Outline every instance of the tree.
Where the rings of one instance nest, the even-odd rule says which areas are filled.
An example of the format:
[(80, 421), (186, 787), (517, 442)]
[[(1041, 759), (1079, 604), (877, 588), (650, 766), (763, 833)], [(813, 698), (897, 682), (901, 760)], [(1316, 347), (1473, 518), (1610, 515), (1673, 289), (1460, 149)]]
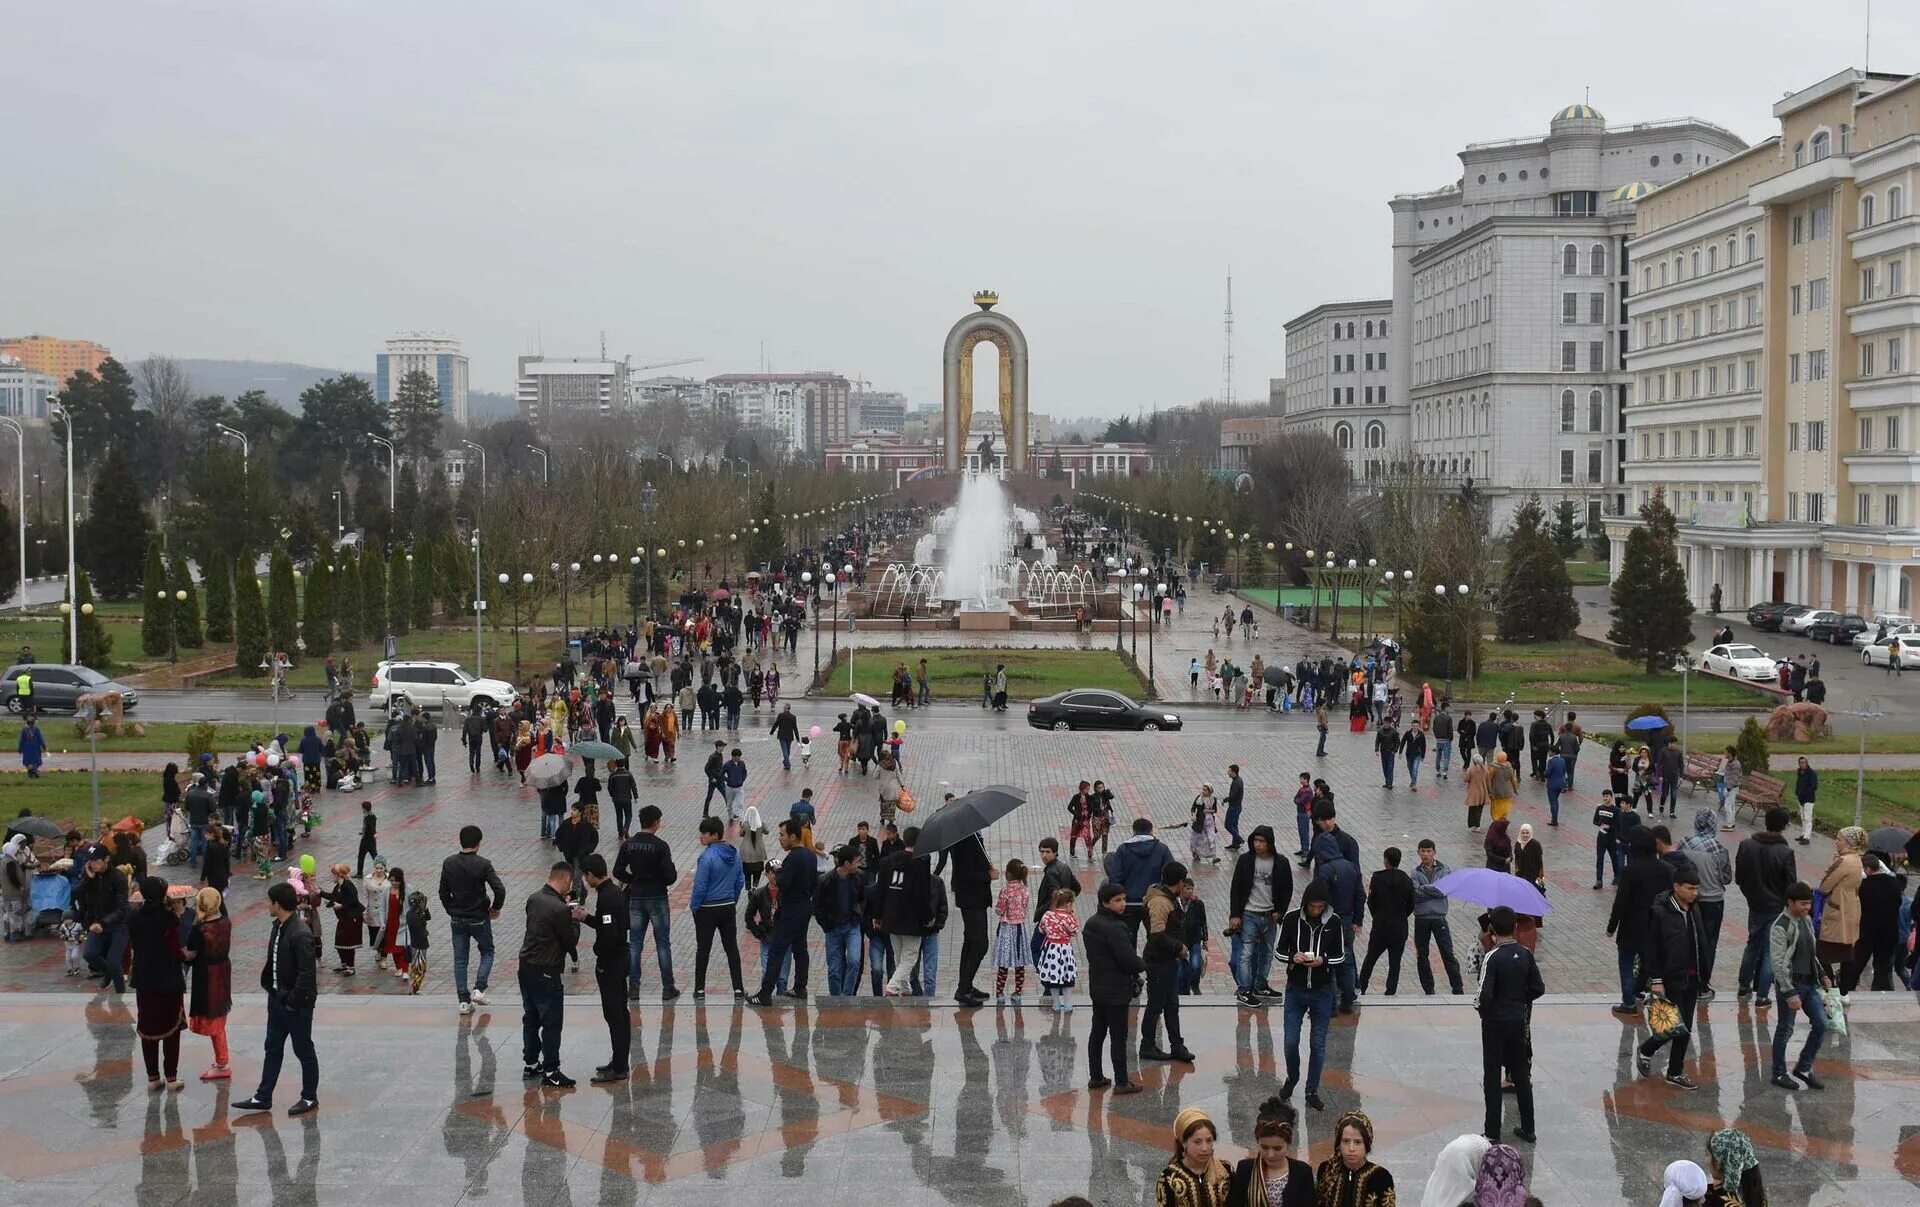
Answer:
[(1545, 517), (1537, 496), (1531, 496), (1516, 510), (1506, 542), (1505, 578), (1499, 596), (1497, 631), (1501, 640), (1515, 642), (1542, 642), (1563, 640), (1571, 636), (1578, 626), (1578, 611), (1563, 557), (1544, 528)]
[(402, 457), (410, 460), (427, 457), (436, 451), (442, 414), (438, 386), (433, 376), (421, 369), (405, 373), (398, 384), (390, 411), (395, 442)]
[(397, 636), (408, 634), (411, 626), (412, 606), (412, 592), (411, 555), (401, 546), (396, 544), (389, 554), (387, 583), (388, 587), (387, 631)]
[(150, 529), (139, 486), (128, 460), (117, 447), (107, 454), (95, 476), (89, 514), (79, 534), (80, 561), (93, 575), (103, 599), (130, 599), (140, 587), (141, 567)]
[(259, 585), (248, 559), (241, 564), (234, 576), (236, 669), (242, 676), (251, 678), (262, 676), (261, 666), (269, 652), (267, 622)]
[(1613, 623), (1607, 636), (1620, 658), (1641, 663), (1650, 675), (1667, 670), (1691, 642), (1691, 604), (1677, 550), (1677, 522), (1664, 501), (1664, 492), (1657, 488), (1638, 512), (1642, 522), (1629, 534), (1620, 572), (1611, 585)]
[(299, 636), (299, 601), (291, 556), (284, 545), (276, 545), (271, 556), (269, 571), (267, 609), (267, 634), (271, 649), (278, 654), (294, 650)]
[(173, 621), (176, 642), (182, 649), (200, 649), (204, 647), (204, 639), (201, 628), (199, 597), (186, 558), (176, 550), (169, 563), (169, 577), (171, 588), (177, 594), (184, 594), (185, 599), (174, 604)]
[(334, 604), (334, 577), (329, 564), (323, 560), (316, 560), (308, 570), (304, 599), (304, 623), (301, 630), (308, 655), (323, 656), (331, 652), (333, 640)]
[(389, 409), (378, 400), (365, 380), (351, 374), (336, 378), (328, 378), (302, 392), (300, 399), (302, 411), (291, 432), (292, 442), (301, 449), (305, 477), (321, 477), (337, 483), (344, 473), (361, 473), (375, 464), (374, 447), (365, 437), (369, 432), (385, 437), (390, 435)]
[(142, 614), (141, 640), (143, 653), (151, 657), (162, 657), (169, 653), (172, 622), (172, 603), (163, 557), (161, 537), (155, 533), (149, 538), (145, 557), (141, 592)]
[[(78, 371), (69, 377), (57, 399), (70, 417), (77, 464), (103, 457), (109, 450), (135, 447), (146, 425), (144, 416), (136, 411), (137, 393), (132, 377), (122, 364), (110, 357), (103, 360), (97, 373)], [(66, 423), (57, 421), (50, 426), (56, 443), (63, 446), (68, 435)]]
[(206, 593), (206, 638), (211, 641), (224, 642), (234, 640), (234, 615), (230, 564), (224, 551), (215, 546), (203, 564), (203, 582)]
[(75, 639), (74, 626), (77, 620), (78, 659), (81, 664), (104, 673), (108, 670), (114, 639), (106, 630), (94, 605), (94, 595), (90, 577), (85, 570), (77, 570), (71, 609), (63, 626), (63, 646), (69, 648)]
[(393, 511), (392, 527), (397, 539), (416, 536), (419, 532), (419, 517), (421, 498), (412, 460), (406, 460), (400, 465), (396, 486), (396, 496)]
[(361, 605), (360, 628), (367, 638), (379, 642), (387, 632), (386, 587), (381, 551), (378, 544), (369, 542), (362, 550), (359, 562)]
[(435, 543), (430, 539), (422, 539), (416, 543), (415, 560), (411, 577), (411, 623), (413, 628), (423, 630), (431, 626), (434, 610), (434, 596), (436, 581), (436, 564)]
[(1551, 533), (1552, 542), (1564, 560), (1578, 556), (1582, 545), (1578, 504), (1573, 499), (1563, 498), (1554, 505)]
[(194, 396), (190, 378), (177, 361), (165, 356), (150, 356), (138, 365), (139, 394), (149, 417), (149, 429), (153, 437), (152, 455), (159, 482), (172, 484), (179, 466), (189, 457)]
[(371, 470), (360, 474), (351, 495), (351, 514), (364, 540), (371, 544), (384, 545), (391, 540), (394, 530), (394, 518), (388, 503), (387, 488), (382, 471)]
[(330, 605), (340, 648), (350, 652), (360, 644), (363, 634), (361, 626), (360, 583), (356, 557), (344, 547), (337, 555), (334, 589)]
[[(773, 484), (770, 480), (762, 490), (754, 512), (760, 518), (759, 533), (750, 536), (747, 547), (748, 564), (751, 569), (779, 562), (787, 553), (782, 520), (782, 512)], [(666, 566), (655, 566), (656, 575), (666, 575)], [(656, 545), (665, 546), (666, 542), (656, 539)]]
[[(18, 520), (12, 514), (5, 500), (0, 500), (0, 602), (10, 598), (20, 585), (20, 554)], [(25, 507), (25, 500), (21, 500), (21, 506)]]

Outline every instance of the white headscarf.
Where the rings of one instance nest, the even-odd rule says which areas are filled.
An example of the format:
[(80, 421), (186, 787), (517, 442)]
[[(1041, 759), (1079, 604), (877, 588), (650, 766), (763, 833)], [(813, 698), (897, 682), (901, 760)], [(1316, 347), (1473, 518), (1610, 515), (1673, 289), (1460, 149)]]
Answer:
[(1708, 1178), (1701, 1166), (1690, 1160), (1679, 1160), (1666, 1166), (1663, 1181), (1663, 1189), (1660, 1207), (1681, 1207), (1683, 1200), (1689, 1199), (1698, 1200), (1706, 1195), (1708, 1188)]
[(22, 848), (28, 844), (30, 840), (25, 834), (16, 834), (5, 842), (4, 848), (0, 848), (5, 857), (20, 860)]
[(1450, 1142), (1440, 1151), (1421, 1200), (1421, 1207), (1459, 1207), (1473, 1200), (1477, 1178), (1483, 1158), (1492, 1145), (1484, 1135), (1470, 1134), (1460, 1136)]

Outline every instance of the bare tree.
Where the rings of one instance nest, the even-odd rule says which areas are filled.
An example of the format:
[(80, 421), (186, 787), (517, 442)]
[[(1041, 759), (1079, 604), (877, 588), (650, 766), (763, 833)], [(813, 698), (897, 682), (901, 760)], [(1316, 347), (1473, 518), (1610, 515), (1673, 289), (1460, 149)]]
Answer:
[(1252, 449), (1247, 469), (1258, 514), (1268, 517), (1278, 534), (1301, 550), (1355, 550), (1365, 534), (1354, 505), (1354, 488), (1346, 456), (1323, 432), (1285, 433)]
[(187, 455), (192, 426), (192, 410), (195, 399), (192, 383), (188, 375), (175, 360), (166, 356), (151, 356), (139, 363), (137, 375), (140, 401), (151, 414), (160, 481), (169, 485), (173, 483), (180, 465)]

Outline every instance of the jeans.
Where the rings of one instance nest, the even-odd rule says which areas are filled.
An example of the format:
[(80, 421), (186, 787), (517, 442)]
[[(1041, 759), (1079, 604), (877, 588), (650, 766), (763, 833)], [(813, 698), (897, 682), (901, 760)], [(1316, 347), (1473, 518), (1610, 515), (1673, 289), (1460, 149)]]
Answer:
[(523, 1031), (522, 1048), (523, 1064), (547, 1071), (558, 1071), (564, 1013), (564, 995), (559, 970), (540, 970), (521, 966), (518, 977), (523, 1004)]
[(467, 743), (468, 760), (470, 773), (478, 774), (481, 768), (481, 746), (477, 740)]
[(1618, 970), (1621, 989), (1621, 1006), (1626, 1009), (1634, 1009), (1638, 1006), (1639, 982), (1636, 973), (1637, 953), (1628, 947), (1617, 945)]
[(1562, 789), (1549, 786), (1547, 790), (1547, 794), (1550, 811), (1551, 822), (1557, 825), (1559, 818), (1560, 801)]
[(1284, 1041), (1288, 1085), (1297, 1082), (1300, 1074), (1299, 1044), (1302, 1019), (1311, 1014), (1310, 1051), (1305, 1090), (1309, 1094), (1317, 1094), (1325, 1061), (1326, 1041), (1334, 1005), (1334, 990), (1332, 986), (1302, 989), (1289, 985), (1284, 1000)]
[(825, 948), (829, 996), (856, 996), (859, 988), (861, 955), (861, 941), (860, 926), (857, 921), (848, 921), (825, 931)]
[(280, 1002), (277, 995), (268, 994), (267, 1025), (260, 1082), (255, 1094), (257, 1100), (270, 1103), (282, 1064), (286, 1044), (290, 1040), (302, 1073), (301, 1098), (316, 1100), (319, 1068), (312, 1038), (313, 1007), (293, 1008)]
[(707, 790), (702, 802), (702, 814), (703, 818), (708, 815), (710, 803), (717, 794), (724, 804), (727, 798), (727, 790), (723, 781), (717, 780), (709, 780), (707, 784)]
[(1247, 913), (1242, 916), (1240, 929), (1233, 937), (1232, 961), (1237, 985), (1243, 991), (1251, 991), (1265, 984), (1269, 975), (1273, 949), (1269, 936), (1274, 925), (1272, 917), (1268, 914)]
[(779, 739), (783, 768), (790, 770), (790, 764), (792, 740), (784, 737)]
[(871, 989), (874, 996), (881, 996), (887, 981), (896, 971), (893, 943), (890, 937), (884, 933), (869, 932), (867, 936), (866, 959)]
[[(732, 987), (736, 993), (744, 993), (733, 901), (721, 904), (704, 906), (693, 911), (696, 934), (695, 990), (704, 992), (707, 967), (714, 938), (718, 934), (726, 960)], [(656, 945), (660, 946), (661, 935), (656, 935)]]
[(197, 826), (189, 825), (187, 837), (187, 846), (190, 864), (197, 867), (204, 856), (206, 845), (206, 823)]
[(743, 787), (726, 787), (724, 796), (729, 817), (737, 821), (745, 821), (744, 789)]
[(1677, 809), (1678, 777), (1663, 780), (1659, 796), (1659, 803), (1672, 815)]
[(1205, 952), (1202, 947), (1194, 946), (1190, 948), (1188, 957), (1180, 963), (1177, 984), (1178, 991), (1185, 994), (1198, 992), (1205, 967)]
[(1390, 752), (1383, 752), (1379, 755), (1384, 787), (1393, 788), (1393, 781), (1395, 762), (1394, 755)]
[(1326, 756), (1325, 745), (1328, 732), (1327, 726), (1323, 724), (1317, 726), (1318, 734), (1318, 742), (1316, 750), (1316, 756)]
[(436, 767), (435, 746), (429, 745), (421, 749), (420, 756), (424, 763), (425, 779), (430, 782), (437, 778)]
[(1128, 1084), (1128, 1072), (1126, 1062), (1126, 1043), (1129, 1027), (1129, 1004), (1110, 1004), (1093, 1003), (1091, 1007), (1093, 1018), (1088, 1041), (1088, 1063), (1091, 1079), (1103, 1078), (1102, 1044), (1108, 1045), (1114, 1081), (1122, 1085)]
[(612, 801), (616, 824), (617, 833), (623, 837), (630, 833), (633, 817), (633, 798), (623, 799), (615, 796)]
[(553, 839), (557, 834), (557, 830), (562, 815), (544, 812), (541, 815), (541, 838), (546, 839)]
[(494, 947), (491, 919), (476, 920), (450, 919), (453, 972), (458, 1000), (463, 1003), (469, 1002), (468, 973), (469, 943), (477, 944), (479, 955), (479, 965), (473, 984), (473, 990), (483, 993), (487, 990), (494, 957)]
[(1377, 929), (1371, 935), (1365, 960), (1359, 975), (1358, 985), (1361, 992), (1365, 992), (1373, 970), (1382, 954), (1388, 957), (1388, 972), (1385, 992), (1389, 995), (1396, 995), (1407, 935), (1404, 930), (1394, 933), (1387, 933)]
[(1242, 838), (1239, 827), (1243, 810), (1243, 806), (1239, 804), (1230, 804), (1226, 810), (1224, 821), (1224, 828), (1231, 838), (1230, 849), (1234, 849), (1242, 846)]
[(1724, 918), (1725, 902), (1698, 900), (1696, 904), (1697, 919), (1701, 936), (1703, 940), (1699, 963), (1699, 979), (1702, 988), (1711, 988), (1718, 942)]
[(920, 938), (920, 943), (914, 959), (909, 961), (904, 951), (898, 954), (899, 966), (908, 970), (908, 988), (914, 996), (932, 996), (936, 988), (940, 946), (938, 934), (928, 934)]
[(1140, 1043), (1143, 1050), (1157, 1046), (1160, 1021), (1164, 1015), (1170, 1051), (1184, 1048), (1179, 1022), (1178, 979), (1181, 964), (1180, 960), (1150, 959), (1145, 962), (1146, 1003), (1142, 1018)]
[(1770, 955), (1770, 926), (1779, 915), (1777, 911), (1770, 913), (1754, 911), (1749, 914), (1747, 942), (1743, 951), (1739, 975), (1739, 988), (1743, 991), (1751, 989), (1762, 1000), (1774, 985)]
[[(1811, 981), (1795, 981), (1792, 992), (1799, 998), (1799, 1010), (1807, 1015), (1810, 1029), (1808, 1038), (1793, 1068), (1798, 1073), (1810, 1072), (1828, 1029), (1825, 1007), (1818, 985)], [(1779, 1012), (1773, 1035), (1772, 1048), (1772, 1073), (1777, 1076), (1788, 1071), (1786, 1059), (1787, 1048), (1794, 1026), (1795, 1009), (1786, 1005), (1787, 994), (1782, 994), (1777, 1004)]]
[(650, 924), (653, 928), (662, 993), (674, 988), (668, 898), (663, 897), (629, 898), (629, 952), (628, 983), (630, 991), (637, 990), (640, 983), (641, 958), (647, 930)]
[(1311, 850), (1311, 815), (1305, 811), (1296, 809), (1295, 811), (1299, 843), (1299, 853), (1304, 855)]
[(774, 970), (783, 967), (790, 954), (792, 960), (793, 970), (792, 993), (797, 996), (804, 996), (809, 968), (809, 955), (806, 942), (810, 914), (804, 907), (776, 917), (773, 931), (766, 948), (768, 970), (763, 975), (759, 994), (770, 997), (774, 990)]
[(1406, 760), (1406, 764), (1408, 776), (1409, 787), (1417, 787), (1419, 775), (1423, 758), (1419, 756), (1409, 756)]
[(1440, 778), (1447, 778), (1449, 774), (1453, 755), (1453, 739), (1443, 739), (1435, 741), (1435, 773)]
[(1459, 965), (1456, 957), (1448, 923), (1445, 918), (1429, 918), (1415, 917), (1414, 922), (1414, 933), (1416, 956), (1416, 969), (1423, 992), (1429, 996), (1435, 993), (1435, 983), (1428, 957), (1429, 942), (1437, 944), (1439, 955), (1453, 995), (1461, 995), (1464, 991)]
[[(1669, 999), (1678, 1010), (1684, 1029), (1667, 1039), (1649, 1039), (1639, 1046), (1640, 1055), (1650, 1056), (1664, 1046), (1668, 1047), (1668, 1077), (1683, 1074), (1686, 1055), (1694, 1026), (1698, 987), (1690, 986), (1680, 989), (1663, 985)], [(1777, 1051), (1783, 1050), (1783, 1041), (1775, 1046)]]
[(126, 979), (124, 970), (128, 933), (124, 925), (105, 929), (96, 934), (89, 933), (82, 948), (82, 957), (94, 976), (110, 981), (118, 992), (125, 992)]
[[(775, 978), (776, 991), (783, 994), (787, 991), (792, 964), (791, 952), (788, 952), (782, 961)], [(771, 935), (767, 942), (761, 946), (758, 967), (760, 976), (765, 977), (769, 964), (769, 955), (771, 940)]]

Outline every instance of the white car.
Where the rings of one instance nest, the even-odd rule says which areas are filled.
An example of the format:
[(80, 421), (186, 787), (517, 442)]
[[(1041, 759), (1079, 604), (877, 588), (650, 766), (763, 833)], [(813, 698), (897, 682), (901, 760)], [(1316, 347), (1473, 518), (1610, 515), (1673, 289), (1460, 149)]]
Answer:
[(1894, 663), (1899, 669), (1920, 668), (1920, 634), (1903, 634), (1887, 639), (1897, 645), (1897, 651), (1890, 655), (1887, 642), (1862, 648), (1861, 660), (1863, 664), (1873, 666), (1888, 666), (1891, 657), (1898, 660)]
[(1854, 635), (1850, 643), (1857, 649), (1864, 649), (1878, 640), (1883, 647), (1887, 638), (1900, 635), (1920, 633), (1920, 625), (1907, 622), (1892, 624), (1884, 635), (1880, 635), (1880, 630), (1877, 624), (1862, 632)]
[(1775, 658), (1753, 646), (1745, 644), (1720, 644), (1708, 649), (1700, 662), (1705, 671), (1741, 679), (1760, 681), (1774, 681), (1777, 677)]
[(377, 663), (368, 698), (374, 708), (405, 705), (434, 709), (466, 709), (475, 703), (482, 707), (510, 703), (515, 693), (513, 686), (503, 681), (476, 677), (467, 672), (457, 663), (422, 660), (391, 660)]
[(1804, 635), (1811, 625), (1821, 621), (1834, 622), (1840, 618), (1840, 614), (1830, 610), (1809, 610), (1787, 618), (1781, 624), (1781, 632)]

